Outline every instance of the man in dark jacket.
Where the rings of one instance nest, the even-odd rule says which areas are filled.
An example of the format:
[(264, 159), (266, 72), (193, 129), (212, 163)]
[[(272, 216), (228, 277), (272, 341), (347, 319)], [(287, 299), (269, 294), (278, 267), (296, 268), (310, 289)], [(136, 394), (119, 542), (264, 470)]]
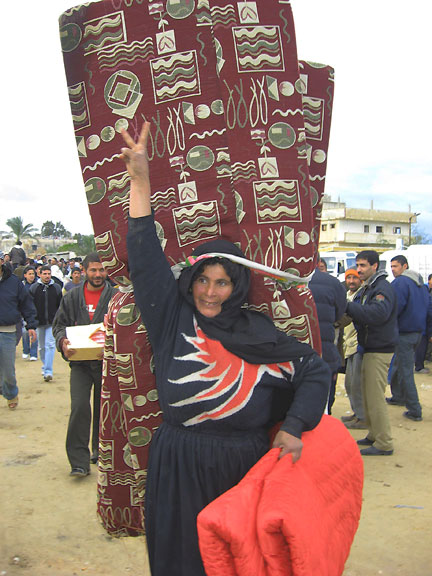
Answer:
[[(97, 253), (91, 253), (83, 261), (86, 278), (83, 284), (66, 293), (54, 320), (53, 329), (57, 347), (64, 359), (70, 361), (71, 376), (70, 381), (71, 407), (66, 443), (66, 449), (71, 468), (71, 476), (86, 477), (90, 472), (90, 461), (96, 464), (98, 456), (100, 401), (102, 377), (102, 359), (96, 360), (77, 361), (73, 358), (76, 351), (71, 347), (66, 332), (66, 327), (100, 323), (104, 321), (104, 317), (108, 310), (108, 305), (112, 296), (116, 291), (107, 280), (107, 275)], [(89, 451), (90, 430), (92, 418), (90, 399), (93, 385), (93, 402), (92, 455)]]
[(335, 342), (335, 323), (341, 319), (346, 309), (346, 291), (340, 281), (326, 272), (322, 271), (317, 267), (309, 284), (314, 299), (317, 311), (322, 347), (322, 358), (330, 367), (332, 374), (332, 378), (328, 403), (328, 412), (331, 413), (331, 408), (334, 402), (336, 382), (339, 367), (343, 364)]
[(15, 373), (16, 339), (16, 327), (23, 316), (29, 335), (30, 341), (36, 340), (36, 334), (35, 329), (37, 325), (36, 312), (31, 298), (18, 277), (13, 274), (11, 269), (4, 265), (4, 253), (0, 250), (0, 383), (2, 394), (6, 399), (10, 409), (15, 409), (18, 404), (18, 390)]
[(39, 346), (40, 356), (42, 363), (42, 376), (47, 383), (53, 379), (53, 365), (55, 350), (55, 342), (52, 330), (52, 323), (61, 301), (62, 297), (62, 289), (52, 280), (50, 267), (46, 265), (42, 266), (39, 279), (30, 287), (29, 292), (33, 299), (37, 313), (38, 327), (37, 331)]
[(430, 333), (432, 324), (432, 301), (421, 275), (409, 269), (407, 258), (401, 254), (391, 259), (391, 268), (395, 279), (391, 284), (396, 293), (398, 304), (398, 317), (399, 339), (395, 352), (395, 368), (392, 377), (392, 397), (387, 399), (388, 404), (406, 405), (407, 410), (403, 413), (406, 418), (416, 421), (422, 421), (422, 410), (414, 378), (414, 370), (415, 352), (424, 334)]
[(358, 335), (358, 342), (363, 352), (362, 371), (362, 387), (366, 424), (369, 431), (367, 436), (363, 439), (358, 441), (358, 445), (366, 447), (360, 450), (362, 455), (393, 455), (393, 445), (385, 395), (388, 371), (398, 338), (397, 315), (397, 303), (394, 291), (386, 279), (387, 273), (383, 270), (378, 270), (379, 256), (377, 252), (370, 250), (366, 250), (359, 253), (356, 258), (357, 270), (360, 278), (364, 283), (355, 300), (347, 304), (347, 313), (353, 319)]
[(12, 248), (9, 254), (13, 269), (15, 270), (18, 266), (24, 266), (26, 263), (26, 254), (22, 246), (22, 242), (18, 239), (16, 243)]

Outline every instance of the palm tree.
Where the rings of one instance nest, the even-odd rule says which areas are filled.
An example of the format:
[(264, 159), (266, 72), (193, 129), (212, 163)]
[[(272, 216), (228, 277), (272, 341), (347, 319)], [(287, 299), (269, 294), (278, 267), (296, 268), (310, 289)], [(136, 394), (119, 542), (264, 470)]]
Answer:
[(24, 237), (29, 236), (38, 231), (32, 224), (28, 224), (24, 225), (22, 217), (18, 216), (19, 217), (14, 217), (7, 220), (6, 224), (11, 230), (16, 237), (16, 241), (17, 241)]

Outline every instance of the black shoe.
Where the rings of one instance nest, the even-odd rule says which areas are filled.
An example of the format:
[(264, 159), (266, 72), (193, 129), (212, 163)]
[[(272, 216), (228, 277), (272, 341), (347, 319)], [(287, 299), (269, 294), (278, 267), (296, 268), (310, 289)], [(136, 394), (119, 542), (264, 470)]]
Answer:
[(357, 417), (356, 416), (355, 414), (350, 414), (352, 415), (343, 416), (342, 415), (341, 420), (344, 424), (346, 422), (355, 421)]
[(75, 467), (71, 469), (70, 476), (79, 477), (84, 477), (90, 474), (90, 471), (80, 467)]
[(375, 442), (366, 437), (357, 441), (357, 444), (363, 446), (373, 446), (371, 445)]
[(376, 456), (381, 455), (388, 456), (392, 455), (394, 451), (392, 450), (380, 450), (373, 446), (369, 446), (368, 448), (365, 448), (359, 451), (363, 455), (369, 455)]
[(388, 398), (388, 397), (385, 398), (386, 402), (391, 405), (401, 406), (405, 406), (405, 403), (402, 402), (394, 399), (393, 397)]
[(416, 416), (416, 415), (409, 411), (405, 411), (403, 414), (403, 416), (411, 420), (416, 421), (421, 421), (423, 420), (422, 416)]
[(96, 464), (98, 460), (98, 451), (94, 451), (91, 456), (90, 461), (92, 464)]

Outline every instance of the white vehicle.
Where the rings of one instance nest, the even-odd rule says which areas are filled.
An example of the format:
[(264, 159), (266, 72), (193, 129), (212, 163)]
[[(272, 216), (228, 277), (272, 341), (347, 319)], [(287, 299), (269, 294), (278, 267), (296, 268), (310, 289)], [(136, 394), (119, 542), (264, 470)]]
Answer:
[(391, 250), (384, 252), (380, 255), (380, 260), (379, 269), (385, 269), (389, 275), (388, 280), (391, 281), (394, 279), (391, 269), (391, 259), (395, 256), (400, 255), (404, 255), (408, 262), (409, 268), (421, 274), (426, 284), (429, 274), (432, 274), (432, 245), (410, 245), (407, 249), (397, 250)]
[(344, 252), (344, 251), (331, 251), (327, 252), (320, 252), (320, 258), (326, 262), (327, 266), (327, 272), (342, 281), (345, 281), (345, 271), (351, 268), (356, 269), (356, 260), (357, 252), (351, 251)]

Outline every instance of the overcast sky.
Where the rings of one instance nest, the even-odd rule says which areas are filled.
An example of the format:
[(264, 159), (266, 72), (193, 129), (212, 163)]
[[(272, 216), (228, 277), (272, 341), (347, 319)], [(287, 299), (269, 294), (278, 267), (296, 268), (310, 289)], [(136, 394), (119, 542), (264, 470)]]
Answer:
[[(335, 200), (345, 201), (350, 207), (369, 208), (372, 199), (376, 209), (409, 210), (422, 213), (418, 219), (419, 227), (428, 234), (432, 233), (432, 168), (431, 155), (432, 116), (429, 110), (431, 98), (430, 61), (432, 50), (431, 32), (432, 4), (429, 0), (365, 0), (356, 3), (346, 0), (291, 0), (294, 16), (299, 58), (332, 65), (335, 69), (335, 96), (326, 185), (326, 191)], [(89, 234), (92, 230), (75, 143), (58, 32), (58, 18), (61, 12), (78, 3), (68, 0), (19, 0), (5, 4), (0, 45), (2, 53), (0, 103), (2, 114), (2, 176), (0, 182), (0, 230), (7, 230), (6, 219), (18, 215), (39, 229), (45, 220), (61, 221), (69, 231)]]

